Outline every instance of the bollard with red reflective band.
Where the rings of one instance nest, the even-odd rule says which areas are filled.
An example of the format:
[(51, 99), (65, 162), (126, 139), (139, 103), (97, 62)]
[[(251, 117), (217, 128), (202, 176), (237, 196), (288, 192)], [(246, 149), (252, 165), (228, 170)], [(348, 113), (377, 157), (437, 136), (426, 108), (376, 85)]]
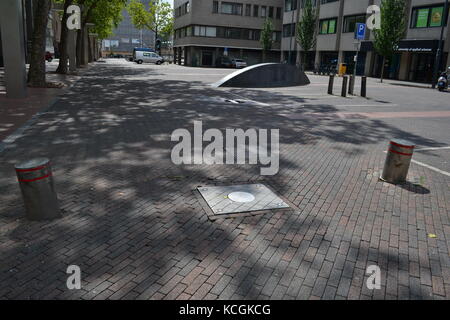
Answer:
[(408, 172), (414, 149), (415, 145), (407, 141), (399, 139), (395, 139), (390, 141), (389, 148), (387, 154), (386, 160), (382, 174), (380, 179), (387, 182), (396, 184), (405, 182)]
[(47, 220), (61, 217), (60, 211), (52, 177), (52, 173), (49, 159), (43, 158), (38, 158), (15, 165), (16, 174), (19, 182), (26, 210), (26, 217), (30, 220)]

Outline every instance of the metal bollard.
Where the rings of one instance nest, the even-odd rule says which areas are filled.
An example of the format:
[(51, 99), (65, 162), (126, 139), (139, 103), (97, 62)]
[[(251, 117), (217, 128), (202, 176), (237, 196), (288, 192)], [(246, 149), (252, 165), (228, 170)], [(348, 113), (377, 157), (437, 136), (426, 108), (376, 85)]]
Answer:
[(350, 74), (349, 79), (349, 84), (348, 93), (351, 95), (353, 95), (354, 83), (355, 80), (352, 74), (351, 76)]
[(347, 76), (343, 76), (342, 87), (341, 95), (342, 97), (346, 97), (347, 90), (347, 86), (348, 78)]
[(37, 158), (15, 165), (16, 174), (19, 182), (26, 210), (26, 217), (30, 220), (44, 220), (57, 218), (61, 216), (56, 193), (54, 187), (49, 159), (45, 158)]
[(393, 183), (395, 184), (405, 182), (408, 172), (413, 153), (414, 148), (414, 144), (404, 140), (399, 139), (395, 139), (390, 141), (390, 143), (383, 171), (380, 179), (386, 182)]
[(332, 95), (333, 93), (334, 79), (334, 75), (330, 75), (329, 79), (328, 90), (328, 94)]
[(366, 91), (367, 81), (367, 77), (363, 76), (361, 79), (361, 97), (366, 97)]

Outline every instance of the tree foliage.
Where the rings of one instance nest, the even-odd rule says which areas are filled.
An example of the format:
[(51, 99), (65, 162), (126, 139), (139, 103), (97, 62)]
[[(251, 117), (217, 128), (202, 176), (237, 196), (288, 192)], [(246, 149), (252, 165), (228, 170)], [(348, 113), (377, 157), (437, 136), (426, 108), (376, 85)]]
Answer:
[[(311, 50), (315, 46), (316, 40), (316, 34), (317, 22), (318, 11), (314, 7), (311, 0), (305, 0), (301, 18), (297, 25), (296, 41), (300, 45), (305, 57), (306, 57), (307, 52)], [(303, 63), (305, 63), (305, 59), (303, 59)]]
[(272, 20), (270, 19), (266, 19), (264, 23), (263, 28), (261, 32), (260, 42), (262, 46), (263, 52), (263, 63), (265, 60), (266, 52), (272, 49), (273, 42), (274, 42), (273, 38), (273, 34), (274, 30)]
[(154, 0), (149, 3), (148, 8), (139, 0), (131, 0), (127, 7), (128, 12), (131, 18), (133, 25), (138, 29), (147, 29), (155, 33), (155, 39), (161, 33), (168, 35), (173, 34), (173, 16), (170, 4), (161, 0)]
[(393, 56), (397, 49), (400, 40), (404, 37), (406, 29), (406, 4), (405, 0), (382, 0), (381, 5), (381, 28), (374, 31), (374, 47), (377, 53), (383, 56), (383, 62), (381, 74), (381, 82), (383, 79), (385, 61)]
[(87, 9), (84, 16), (85, 22), (96, 24), (89, 30), (98, 34), (98, 38), (102, 39), (106, 38), (112, 34), (114, 29), (117, 28), (123, 17), (122, 15), (122, 11), (126, 6), (127, 0), (85, 0), (84, 3)]

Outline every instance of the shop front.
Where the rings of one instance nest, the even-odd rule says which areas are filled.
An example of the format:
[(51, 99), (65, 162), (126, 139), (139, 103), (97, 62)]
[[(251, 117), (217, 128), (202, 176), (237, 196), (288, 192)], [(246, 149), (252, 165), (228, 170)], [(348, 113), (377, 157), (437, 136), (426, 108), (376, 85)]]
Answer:
[[(384, 67), (384, 74), (385, 78), (427, 83), (433, 82), (433, 74), (436, 52), (439, 44), (439, 40), (403, 40), (399, 43), (397, 51), (391, 59), (389, 59)], [(371, 60), (365, 62), (370, 64), (369, 68), (366, 68), (366, 75), (375, 77), (379, 77), (381, 72), (383, 57), (377, 54), (374, 49), (372, 41), (363, 41), (361, 48), (362, 52), (370, 53)], [(443, 53), (441, 61), (439, 66), (439, 70), (445, 70), (445, 65), (448, 53)]]

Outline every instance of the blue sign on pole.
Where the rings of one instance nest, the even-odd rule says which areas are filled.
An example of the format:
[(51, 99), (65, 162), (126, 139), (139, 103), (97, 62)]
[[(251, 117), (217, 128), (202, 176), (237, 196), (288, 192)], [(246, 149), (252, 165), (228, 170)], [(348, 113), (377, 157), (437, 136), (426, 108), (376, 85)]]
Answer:
[(359, 40), (364, 40), (365, 36), (366, 26), (366, 24), (362, 23), (357, 23), (356, 26), (356, 39)]

